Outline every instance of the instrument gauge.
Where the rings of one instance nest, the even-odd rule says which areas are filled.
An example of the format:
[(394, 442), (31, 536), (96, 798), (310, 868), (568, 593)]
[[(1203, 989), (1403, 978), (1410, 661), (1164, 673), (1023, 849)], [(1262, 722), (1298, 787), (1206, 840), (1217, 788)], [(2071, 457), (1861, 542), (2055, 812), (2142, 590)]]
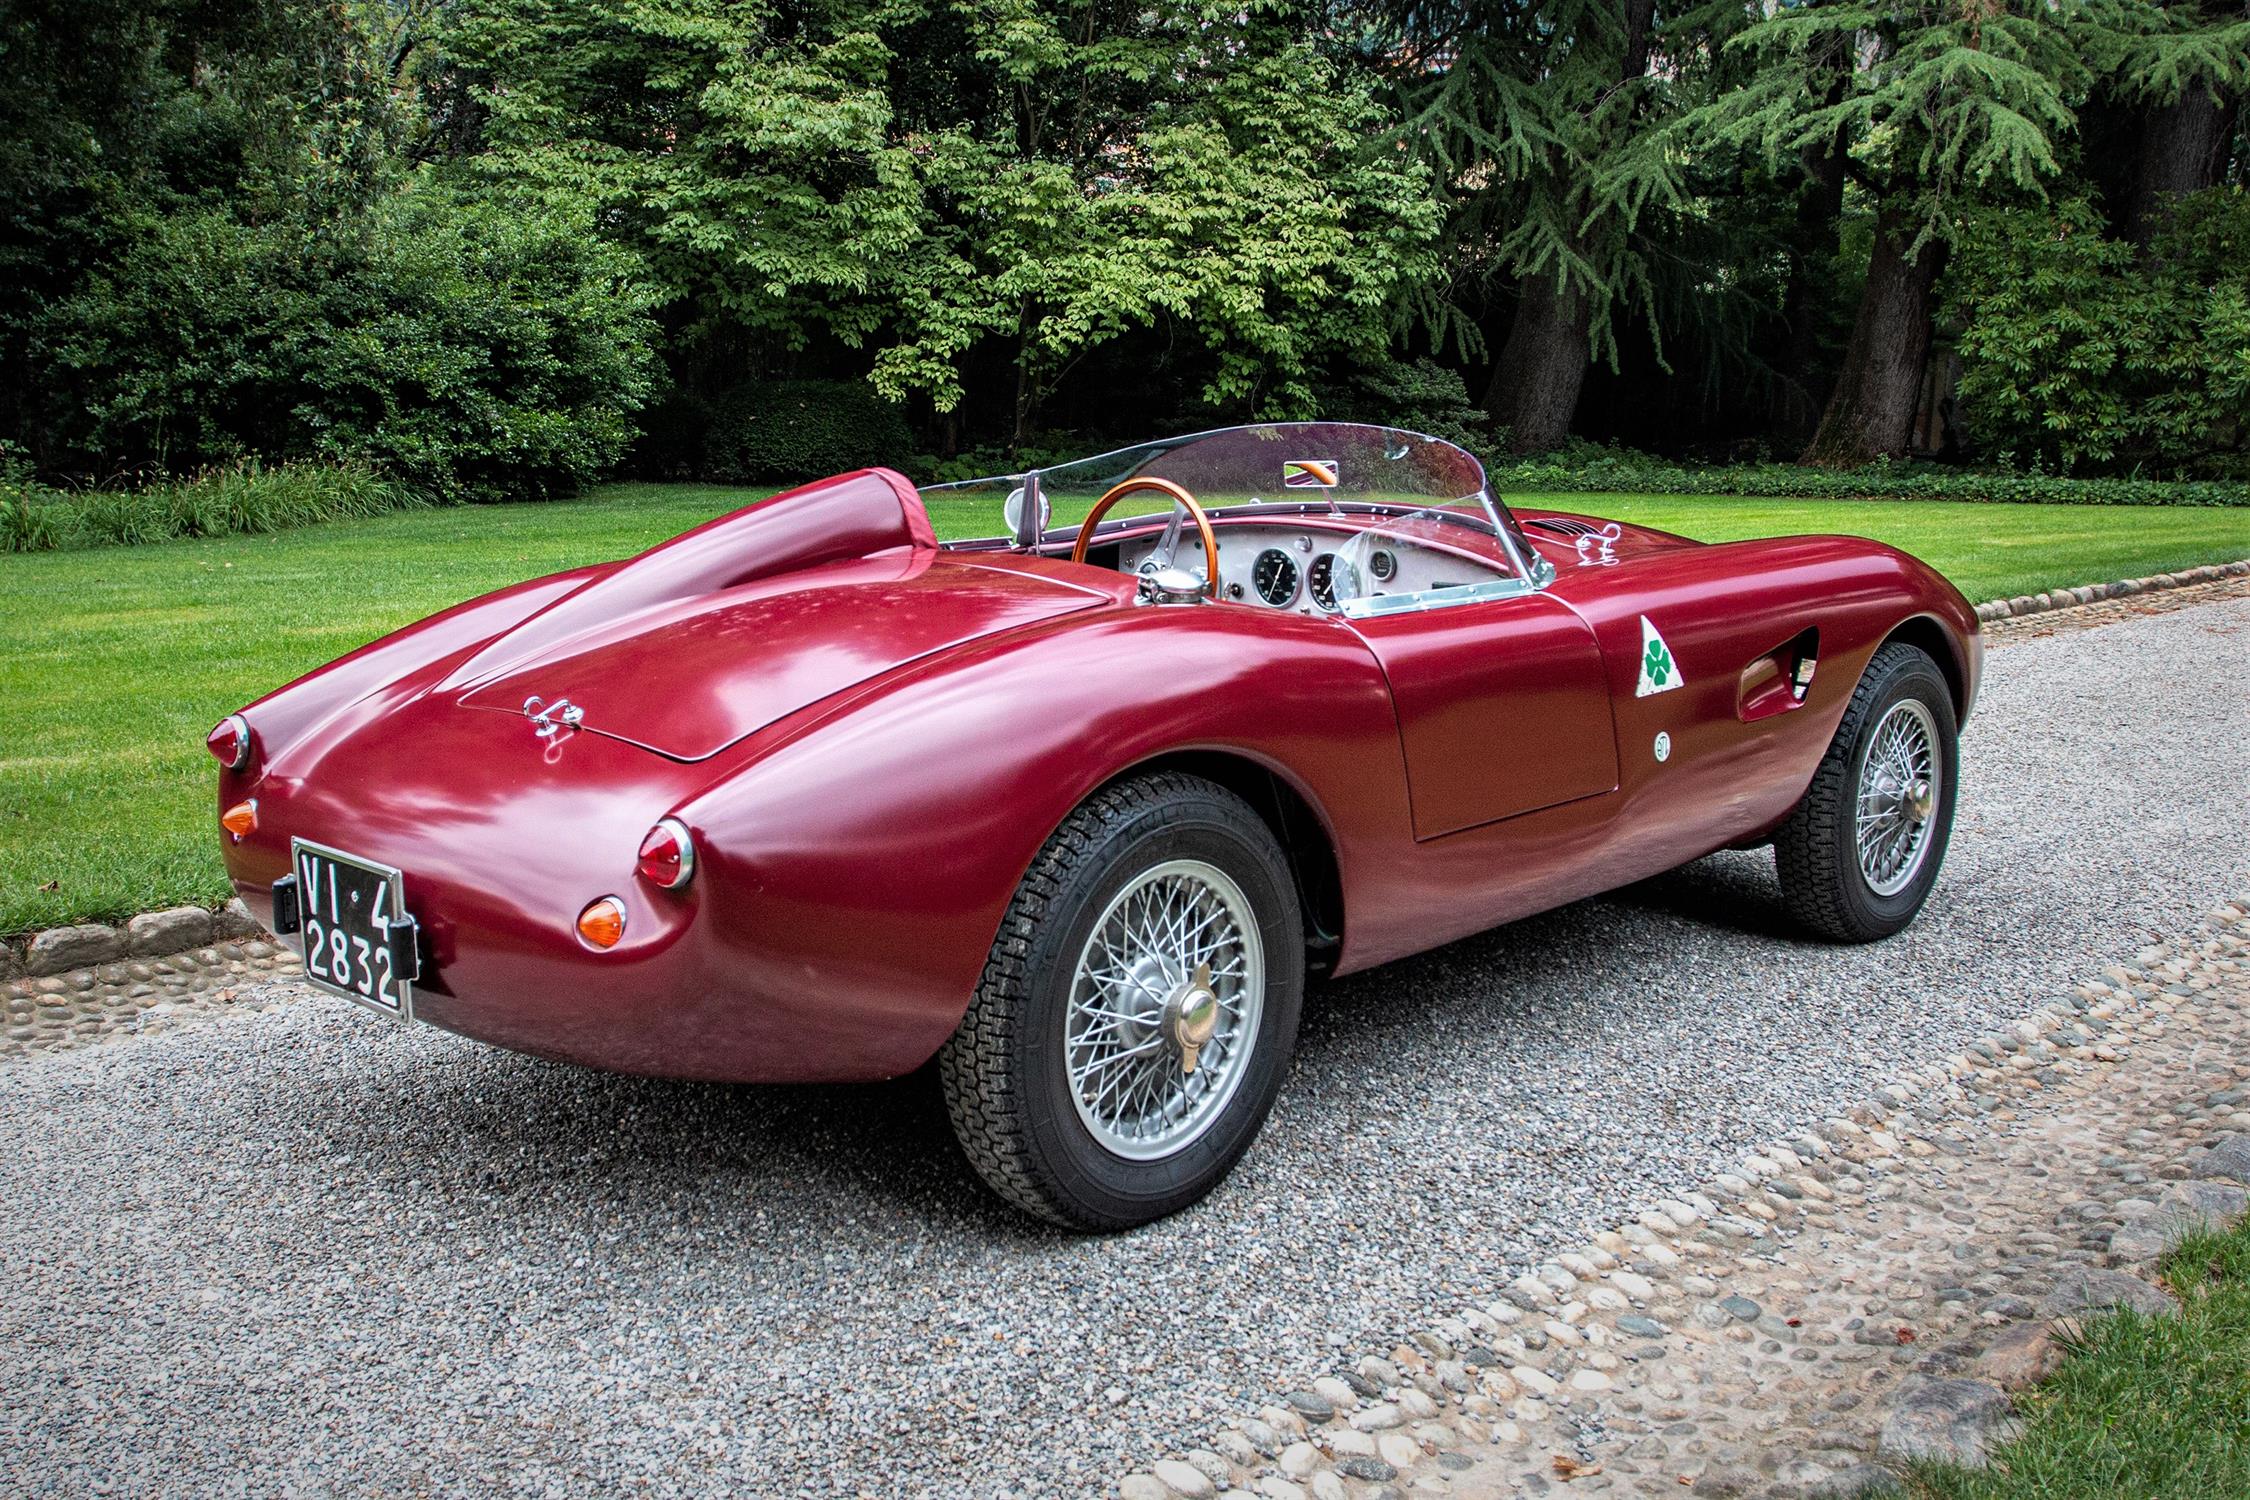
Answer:
[(1323, 611), (1334, 613), (1342, 603), (1357, 597), (1361, 593), (1359, 571), (1349, 562), (1332, 553), (1325, 553), (1314, 559), (1308, 571), (1307, 579), (1313, 603)]
[(1260, 598), (1273, 607), (1285, 608), (1294, 602), (1299, 592), (1300, 576), (1297, 564), (1287, 553), (1278, 548), (1268, 548), (1254, 559), (1252, 581)]
[(1372, 577), (1379, 582), (1387, 582), (1394, 578), (1397, 572), (1397, 560), (1392, 552), (1380, 548), (1371, 552), (1368, 561), (1368, 570)]

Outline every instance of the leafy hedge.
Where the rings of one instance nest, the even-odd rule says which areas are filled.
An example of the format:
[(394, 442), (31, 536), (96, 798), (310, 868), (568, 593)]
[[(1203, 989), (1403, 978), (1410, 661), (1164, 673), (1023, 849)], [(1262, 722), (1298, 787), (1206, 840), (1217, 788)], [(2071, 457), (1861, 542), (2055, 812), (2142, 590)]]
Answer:
[(2086, 197), (1970, 218), (1946, 275), (1964, 368), (1959, 394), (1965, 424), (1983, 452), (2063, 472), (2155, 470), (2250, 480), (2250, 192), (2216, 189), (2180, 198), (2158, 224), (2146, 249), (2105, 236), (2102, 212)]
[(1784, 464), (1686, 465), (1631, 451), (1575, 441), (1547, 457), (1491, 464), (1488, 475), (1497, 493), (1608, 492), (1745, 496), (1782, 499), (1944, 500), (1973, 502), (2224, 507), (2250, 506), (2250, 484), (2215, 481), (2168, 481), (2115, 478), (2072, 478), (2036, 472), (1971, 472), (1942, 465), (1880, 463), (1848, 471)]
[(803, 380), (742, 385), (713, 403), (703, 448), (704, 477), (724, 484), (774, 480), (804, 482), (871, 465), (903, 466), (912, 450), (912, 435), (899, 409), (862, 380)]
[(338, 222), (299, 217), (247, 223), (225, 207), (184, 212), (157, 222), (115, 263), (50, 312), (40, 331), (40, 358), (58, 377), (45, 395), (51, 420), (43, 466), (51, 472), (183, 474), (258, 458), (372, 467), (439, 501), (533, 500), (574, 492), (613, 465), (632, 432), (631, 415), (649, 395), (655, 330), (631, 257), (598, 239), (589, 223), (548, 209), (466, 200), (427, 184), (384, 200), (361, 217)]
[(36, 483), (19, 469), (0, 475), (0, 552), (34, 552), (248, 533), (266, 533), (327, 520), (366, 516), (428, 504), (411, 490), (364, 467), (296, 464), (267, 469), (252, 463), (139, 490), (69, 492)]

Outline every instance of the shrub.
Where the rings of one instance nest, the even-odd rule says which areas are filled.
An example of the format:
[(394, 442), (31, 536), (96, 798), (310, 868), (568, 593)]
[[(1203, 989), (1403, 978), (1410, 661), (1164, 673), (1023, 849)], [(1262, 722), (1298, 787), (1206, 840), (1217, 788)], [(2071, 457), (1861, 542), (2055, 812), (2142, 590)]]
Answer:
[(1497, 493), (1603, 492), (1730, 495), (1792, 499), (1909, 499), (2015, 503), (2204, 506), (2250, 506), (2250, 484), (2215, 481), (2166, 481), (2120, 478), (2074, 478), (2035, 472), (1977, 472), (1942, 465), (1877, 463), (1857, 469), (1839, 470), (1784, 464), (1687, 465), (1633, 451), (1576, 440), (1541, 458), (1493, 464), (1487, 475)]
[(734, 388), (714, 403), (704, 441), (704, 473), (708, 479), (730, 483), (772, 480), (803, 482), (870, 465), (900, 466), (907, 462), (913, 440), (901, 411), (862, 381), (801, 380), (748, 384)]
[(1957, 250), (1949, 283), (1957, 316), (1962, 317), (1960, 402), (1966, 429), (1983, 448), (2070, 473), (2156, 471), (2250, 478), (2250, 192), (2222, 187), (2183, 198), (2146, 249), (2103, 237), (2100, 212), (2084, 199), (1972, 218)]
[(66, 451), (86, 465), (177, 473), (256, 457), (371, 465), (442, 501), (536, 499), (573, 492), (612, 465), (631, 435), (629, 418), (649, 390), (653, 327), (627, 257), (596, 240), (587, 226), (549, 212), (467, 201), (427, 188), (389, 198), (361, 218), (339, 225), (292, 221), (246, 224), (220, 208), (183, 213), (160, 222), (111, 270), (50, 313), (42, 353), (62, 376), (52, 417)]
[(176, 482), (162, 483), (137, 491), (64, 491), (37, 483), (20, 467), (0, 471), (0, 552), (31, 552), (247, 533), (267, 533), (316, 522), (372, 515), (427, 503), (405, 486), (362, 467), (299, 464), (270, 468), (249, 463)]
[(1354, 371), (1339, 389), (1323, 393), (1321, 411), (1336, 420), (1368, 422), (1419, 433), (1470, 448), (1495, 445), (1489, 415), (1471, 400), (1462, 375), (1426, 357)]

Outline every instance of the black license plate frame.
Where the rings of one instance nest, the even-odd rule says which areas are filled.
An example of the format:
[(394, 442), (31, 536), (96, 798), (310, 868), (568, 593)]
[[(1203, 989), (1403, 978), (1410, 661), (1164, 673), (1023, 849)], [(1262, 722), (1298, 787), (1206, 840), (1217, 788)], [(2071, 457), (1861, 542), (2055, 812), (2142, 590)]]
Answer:
[(293, 837), (291, 855), (300, 915), (299, 939), (307, 982), (403, 1023), (413, 1020), (413, 983), (418, 974), (414, 924), (405, 909), (403, 872), (395, 867), (314, 841)]

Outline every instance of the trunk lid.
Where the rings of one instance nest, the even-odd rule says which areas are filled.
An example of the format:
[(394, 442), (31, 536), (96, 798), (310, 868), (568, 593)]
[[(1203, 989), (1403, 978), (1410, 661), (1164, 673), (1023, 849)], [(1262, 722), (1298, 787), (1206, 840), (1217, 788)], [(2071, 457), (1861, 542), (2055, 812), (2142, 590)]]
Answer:
[(525, 717), (533, 696), (550, 718), (561, 715), (565, 701), (584, 716), (575, 725), (683, 762), (706, 759), (772, 722), (886, 672), (978, 638), (1111, 602), (1112, 597), (1037, 573), (981, 565), (943, 552), (918, 548), (820, 565), (628, 611), (555, 641), (526, 630), (525, 650), (513, 653), (506, 634), (478, 654), (476, 679), (460, 686), (463, 706)]

